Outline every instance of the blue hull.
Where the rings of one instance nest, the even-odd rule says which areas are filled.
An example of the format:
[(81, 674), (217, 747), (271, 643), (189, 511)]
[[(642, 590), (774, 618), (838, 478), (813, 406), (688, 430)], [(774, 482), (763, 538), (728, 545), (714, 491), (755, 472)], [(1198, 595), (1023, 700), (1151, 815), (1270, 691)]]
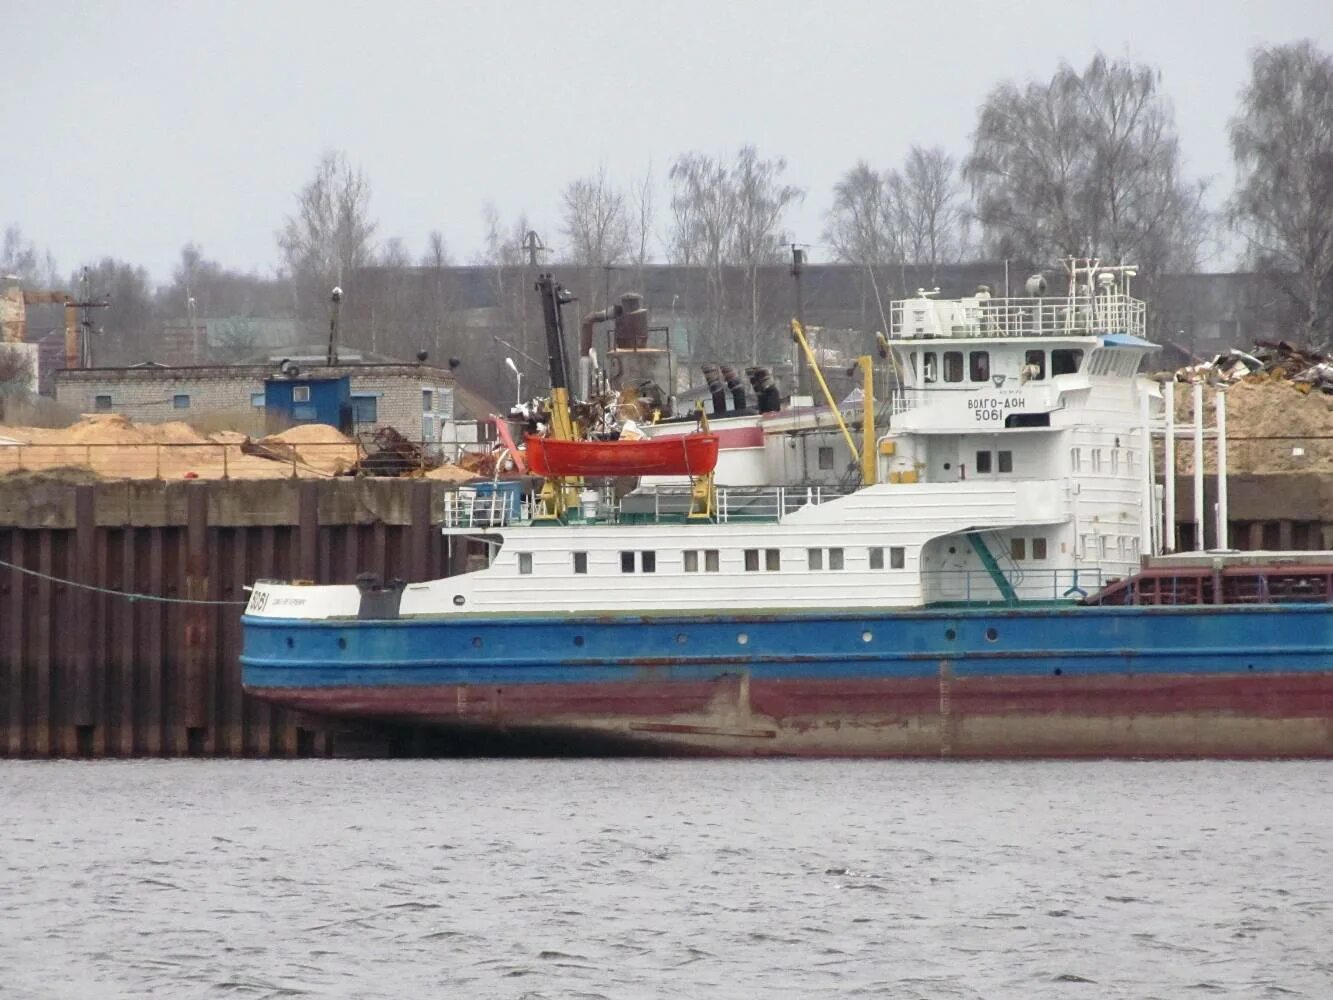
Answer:
[(494, 617), (310, 622), (245, 616), (244, 684), (253, 694), (308, 711), (476, 730), (610, 737), (663, 752), (1007, 756), (1333, 756), (1333, 607), (1297, 604), (1213, 607), (1104, 607), (936, 608), (905, 612), (776, 612), (772, 614)]

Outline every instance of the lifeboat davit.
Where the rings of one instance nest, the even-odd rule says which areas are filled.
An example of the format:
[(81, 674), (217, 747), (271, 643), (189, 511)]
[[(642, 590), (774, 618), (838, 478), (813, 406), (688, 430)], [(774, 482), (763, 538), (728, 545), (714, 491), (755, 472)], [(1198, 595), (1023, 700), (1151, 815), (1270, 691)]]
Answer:
[(681, 475), (700, 476), (712, 472), (717, 464), (720, 440), (713, 434), (690, 434), (652, 439), (599, 441), (595, 440), (570, 441), (530, 436), (526, 438), (527, 462), (535, 474), (545, 477), (624, 477)]

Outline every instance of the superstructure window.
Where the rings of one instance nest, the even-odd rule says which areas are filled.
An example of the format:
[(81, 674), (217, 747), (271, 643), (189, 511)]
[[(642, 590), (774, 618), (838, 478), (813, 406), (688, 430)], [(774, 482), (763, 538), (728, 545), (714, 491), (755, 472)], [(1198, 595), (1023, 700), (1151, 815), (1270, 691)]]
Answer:
[(895, 569), (903, 569), (905, 566), (905, 548), (901, 546), (894, 546), (889, 548), (890, 556), (890, 568)]
[(1043, 537), (1037, 537), (1032, 539), (1032, 558), (1035, 560), (1043, 560), (1047, 559), (1047, 539)]
[(656, 555), (655, 551), (644, 551), (640, 553), (641, 568), (643, 573), (651, 573), (655, 572), (656, 564)]
[(828, 561), (830, 570), (842, 570), (844, 567), (844, 549), (840, 548), (830, 548), (828, 551)]
[(713, 573), (719, 572), (719, 550), (705, 550), (705, 571)]
[(1081, 471), (1081, 449), (1078, 447), (1073, 447), (1070, 449), (1071, 471), (1076, 472)]
[(834, 467), (834, 451), (832, 447), (819, 447), (817, 455), (818, 461), (818, 468), (821, 470), (832, 470)]
[(1025, 352), (1024, 359), (1025, 368), (1029, 369), (1029, 376), (1031, 380), (1043, 380), (1046, 376), (1046, 362), (1045, 351), (1040, 349), (1033, 349)]
[(765, 552), (765, 568), (769, 571), (776, 571), (780, 569), (780, 550), (776, 549), (767, 549)]
[(518, 553), (518, 570), (521, 575), (530, 575), (532, 572), (532, 553)]
[(1012, 451), (1006, 450), (1001, 450), (997, 452), (998, 470), (1001, 473), (1012, 473), (1013, 469), (1013, 458)]
[(1026, 559), (1026, 540), (1021, 537), (1013, 537), (1011, 540), (1011, 557), (1017, 561)]
[(808, 568), (813, 571), (823, 570), (823, 550), (818, 548), (812, 548), (807, 550), (808, 560)]
[(759, 550), (755, 549), (746, 549), (744, 552), (744, 564), (746, 572), (758, 572), (759, 568)]
[(1093, 473), (1100, 473), (1102, 469), (1102, 457), (1100, 448), (1091, 448), (1092, 468)]
[(586, 574), (588, 570), (588, 560), (586, 552), (572, 552), (573, 568), (574, 574)]
[(621, 573), (633, 573), (635, 570), (635, 553), (632, 551), (623, 551), (620, 553)]
[(972, 382), (984, 382), (990, 380), (989, 351), (974, 351), (969, 353), (969, 377)]
[(884, 565), (883, 547), (872, 547), (868, 550), (869, 562), (869, 568), (873, 570), (882, 569)]
[(685, 572), (690, 573), (694, 573), (699, 571), (699, 556), (698, 551), (692, 550), (686, 550), (683, 554), (683, 567)]
[(1051, 372), (1053, 376), (1077, 373), (1081, 364), (1083, 353), (1082, 349), (1052, 349), (1051, 354)]
[(957, 383), (963, 381), (963, 355), (961, 351), (945, 351), (944, 356), (944, 380), (948, 383)]
[(977, 451), (975, 457), (975, 471), (979, 474), (987, 474), (991, 472), (992, 468), (992, 456), (990, 451)]

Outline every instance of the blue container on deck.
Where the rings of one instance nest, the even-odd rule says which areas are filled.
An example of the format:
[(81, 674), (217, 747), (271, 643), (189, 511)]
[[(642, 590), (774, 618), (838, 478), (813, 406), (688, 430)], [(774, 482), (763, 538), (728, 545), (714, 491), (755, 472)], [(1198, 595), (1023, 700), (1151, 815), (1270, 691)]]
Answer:
[(521, 516), (522, 482), (515, 480), (476, 483), (474, 487), (476, 491), (476, 509), (479, 514), (494, 514), (493, 521), (498, 521), (502, 512), (507, 522), (517, 521)]

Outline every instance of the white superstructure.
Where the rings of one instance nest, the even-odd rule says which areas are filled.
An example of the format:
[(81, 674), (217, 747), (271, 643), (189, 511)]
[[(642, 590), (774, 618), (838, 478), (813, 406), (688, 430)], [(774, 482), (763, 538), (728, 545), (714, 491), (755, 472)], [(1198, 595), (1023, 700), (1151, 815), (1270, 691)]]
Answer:
[[(885, 405), (891, 421), (874, 443), (875, 483), (845, 491), (833, 485), (854, 458), (845, 445), (826, 463), (834, 475), (791, 487), (792, 449), (808, 447), (794, 430), (815, 425), (784, 414), (750, 421), (763, 435), (746, 439), (730, 479), (724, 448), (712, 521), (689, 521), (681, 493), (664, 486), (645, 487), (617, 501), (610, 493), (587, 505), (577, 524), (533, 523), (507, 504), (488, 506), (466, 491), (449, 503), (447, 532), (485, 536), (491, 547), (489, 566), (451, 578), (406, 586), (401, 595), (400, 616), (429, 615), (684, 611), (698, 613), (784, 608), (911, 608), (937, 602), (1071, 599), (1134, 571), (1153, 544), (1154, 511), (1148, 424), (1162, 408), (1160, 387), (1137, 372), (1153, 346), (1144, 339), (1144, 304), (1129, 296), (1130, 269), (1072, 262), (1068, 293), (1057, 297), (992, 298), (985, 290), (958, 300), (941, 300), (928, 293), (892, 304), (889, 361), (901, 388)], [(363, 596), (356, 586), (315, 587), (260, 583), (255, 588), (250, 614), (319, 619), (357, 615)], [(802, 452), (800, 467), (826, 462)]]

